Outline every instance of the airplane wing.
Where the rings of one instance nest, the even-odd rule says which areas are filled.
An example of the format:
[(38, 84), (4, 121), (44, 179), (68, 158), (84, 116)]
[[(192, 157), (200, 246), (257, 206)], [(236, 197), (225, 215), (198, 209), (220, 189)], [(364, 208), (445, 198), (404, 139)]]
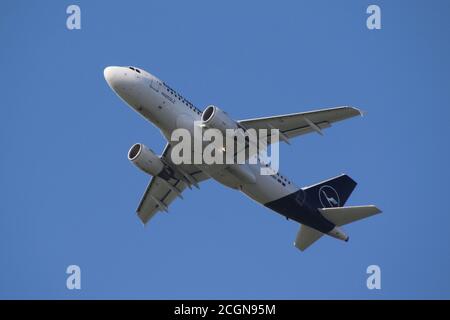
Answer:
[(350, 118), (355, 116), (362, 115), (361, 111), (357, 108), (346, 106), (331, 108), (305, 112), (268, 117), (242, 120), (238, 121), (245, 129), (253, 128), (254, 129), (268, 129), (268, 135), (270, 135), (270, 129), (280, 129), (280, 140), (289, 143), (288, 139), (311, 132), (316, 132), (322, 135), (322, 129), (330, 127), (332, 123)]
[(192, 165), (187, 165), (175, 166), (170, 160), (169, 154), (171, 146), (167, 144), (161, 156), (162, 159), (177, 172), (176, 176), (167, 180), (157, 176), (152, 178), (144, 194), (136, 211), (139, 218), (145, 225), (158, 211), (168, 211), (169, 206), (177, 197), (182, 198), (181, 192), (187, 187), (205, 180), (209, 178), (206, 174)]

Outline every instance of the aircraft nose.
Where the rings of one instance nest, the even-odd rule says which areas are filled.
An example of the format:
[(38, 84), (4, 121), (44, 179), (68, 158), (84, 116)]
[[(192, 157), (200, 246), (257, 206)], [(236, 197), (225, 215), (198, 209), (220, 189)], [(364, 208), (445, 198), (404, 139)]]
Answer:
[(117, 76), (119, 67), (109, 66), (104, 69), (104, 76), (106, 81), (110, 87), (114, 89), (115, 85), (115, 80), (117, 80)]
[(111, 89), (124, 100), (131, 105), (137, 101), (139, 95), (139, 91), (142, 87), (142, 81), (136, 77), (135, 71), (131, 71), (128, 67), (113, 66), (109, 66), (104, 69), (104, 76), (106, 81)]

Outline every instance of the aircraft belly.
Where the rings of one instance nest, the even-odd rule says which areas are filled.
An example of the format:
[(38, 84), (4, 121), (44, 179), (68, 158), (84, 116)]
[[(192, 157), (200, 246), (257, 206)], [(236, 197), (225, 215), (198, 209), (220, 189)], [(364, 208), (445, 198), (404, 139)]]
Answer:
[(324, 233), (330, 232), (335, 226), (333, 223), (328, 220), (317, 210), (311, 207), (304, 201), (303, 194), (303, 190), (299, 190), (297, 191), (275, 200), (264, 204), (265, 206), (278, 213), (286, 217), (313, 228)]
[(234, 177), (228, 173), (224, 172), (224, 170), (221, 171), (216, 173), (211, 176), (213, 179), (225, 186), (234, 189), (238, 189), (240, 188), (240, 184), (237, 178)]
[(264, 205), (264, 204), (286, 196), (294, 191), (298, 188), (292, 185), (283, 186), (275, 179), (271, 176), (263, 175), (256, 175), (256, 182), (253, 184), (244, 185), (241, 190), (244, 193), (252, 199)]

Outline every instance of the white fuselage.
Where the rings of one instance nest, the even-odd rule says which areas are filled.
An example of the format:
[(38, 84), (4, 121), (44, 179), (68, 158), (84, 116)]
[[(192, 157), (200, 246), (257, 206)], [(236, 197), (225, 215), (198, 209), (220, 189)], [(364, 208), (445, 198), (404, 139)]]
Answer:
[[(170, 142), (172, 133), (176, 128), (192, 129), (195, 121), (200, 121), (202, 112), (187, 100), (159, 79), (142, 69), (127, 67), (107, 67), (104, 72), (105, 78), (110, 86), (125, 102), (146, 119), (159, 128), (166, 139)], [(280, 174), (270, 175), (260, 175), (261, 163), (255, 164), (210, 165), (204, 164), (195, 165), (203, 172), (223, 185), (240, 190), (252, 199), (262, 204), (270, 202), (296, 192), (299, 188), (284, 176)], [(238, 172), (251, 172), (255, 180), (247, 183)]]

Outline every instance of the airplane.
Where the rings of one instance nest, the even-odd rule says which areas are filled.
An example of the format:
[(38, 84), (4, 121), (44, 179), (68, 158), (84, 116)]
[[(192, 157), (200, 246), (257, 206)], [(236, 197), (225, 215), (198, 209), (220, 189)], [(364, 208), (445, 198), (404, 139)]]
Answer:
[(224, 111), (213, 105), (208, 106), (202, 111), (160, 79), (141, 68), (130, 66), (109, 66), (104, 69), (104, 77), (110, 88), (130, 107), (158, 128), (166, 139), (167, 143), (160, 157), (142, 143), (136, 143), (129, 149), (128, 159), (142, 171), (152, 176), (136, 211), (139, 218), (144, 225), (158, 212), (163, 211), (168, 212), (169, 205), (177, 198), (183, 198), (182, 191), (187, 188), (198, 187), (201, 182), (211, 178), (225, 186), (241, 191), (250, 198), (268, 208), (284, 216), (301, 224), (294, 243), (295, 247), (303, 251), (323, 236), (327, 235), (347, 242), (349, 238), (340, 227), (382, 212), (375, 205), (353, 206), (344, 206), (357, 183), (347, 175), (343, 174), (316, 184), (300, 188), (282, 174), (261, 175), (260, 170), (264, 163), (248, 164), (174, 164), (171, 157), (171, 132), (178, 128), (185, 128), (191, 131), (197, 120), (207, 127), (222, 129), (252, 129), (274, 128), (279, 130), (280, 140), (289, 143), (289, 139), (305, 134), (315, 132), (322, 134), (324, 129), (330, 127), (333, 123), (357, 116), (363, 116), (358, 108), (346, 106), (289, 114), (234, 121)]

